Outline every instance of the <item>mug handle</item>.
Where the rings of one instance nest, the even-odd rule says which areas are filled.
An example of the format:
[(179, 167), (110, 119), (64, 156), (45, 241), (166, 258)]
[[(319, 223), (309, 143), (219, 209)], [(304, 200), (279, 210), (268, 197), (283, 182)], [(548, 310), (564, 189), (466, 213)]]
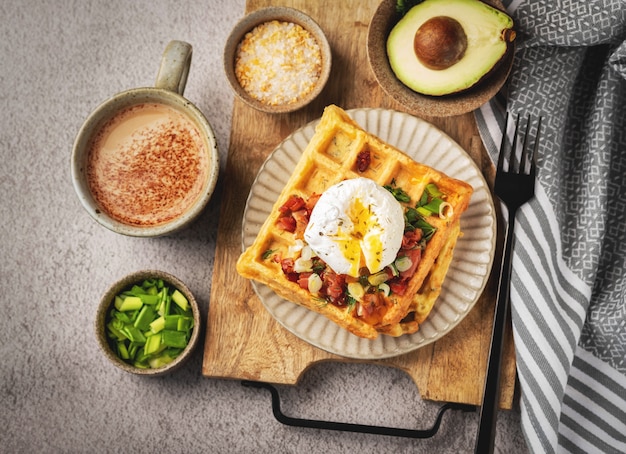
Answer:
[(175, 92), (180, 95), (183, 95), (187, 80), (192, 56), (192, 46), (188, 43), (182, 41), (172, 40), (166, 47), (162, 56), (161, 62), (156, 79), (155, 87)]

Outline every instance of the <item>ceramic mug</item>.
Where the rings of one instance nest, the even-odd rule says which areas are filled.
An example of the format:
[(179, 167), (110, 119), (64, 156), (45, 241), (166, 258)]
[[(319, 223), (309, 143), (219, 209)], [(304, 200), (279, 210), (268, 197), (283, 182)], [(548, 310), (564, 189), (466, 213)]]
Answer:
[(201, 111), (183, 96), (191, 63), (192, 48), (190, 44), (180, 41), (171, 41), (164, 51), (154, 87), (135, 88), (114, 95), (94, 110), (83, 124), (74, 142), (71, 161), (73, 185), (82, 205), (95, 220), (112, 231), (129, 236), (152, 237), (168, 234), (187, 226), (202, 212), (214, 192), (219, 172), (219, 157), (213, 129)]

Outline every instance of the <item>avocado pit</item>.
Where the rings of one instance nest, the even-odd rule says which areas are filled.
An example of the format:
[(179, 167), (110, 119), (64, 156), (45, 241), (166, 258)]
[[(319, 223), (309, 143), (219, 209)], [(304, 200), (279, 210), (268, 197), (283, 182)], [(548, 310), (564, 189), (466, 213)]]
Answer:
[(467, 48), (467, 37), (460, 23), (456, 20), (447, 16), (436, 16), (424, 22), (417, 30), (414, 37), (414, 51), (416, 56), (424, 66), (434, 70), (442, 70), (450, 67), (459, 61), (464, 55)]

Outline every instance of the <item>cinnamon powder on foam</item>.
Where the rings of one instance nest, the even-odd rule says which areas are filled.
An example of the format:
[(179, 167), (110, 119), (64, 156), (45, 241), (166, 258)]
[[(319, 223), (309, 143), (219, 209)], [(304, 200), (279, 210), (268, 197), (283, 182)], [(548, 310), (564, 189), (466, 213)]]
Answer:
[(104, 125), (94, 141), (89, 154), (87, 175), (91, 191), (101, 209), (113, 218), (125, 224), (141, 226), (156, 226), (172, 220), (184, 214), (199, 197), (208, 176), (208, 155), (205, 142), (195, 124), (183, 114), (170, 107), (158, 104), (141, 104), (125, 109)]

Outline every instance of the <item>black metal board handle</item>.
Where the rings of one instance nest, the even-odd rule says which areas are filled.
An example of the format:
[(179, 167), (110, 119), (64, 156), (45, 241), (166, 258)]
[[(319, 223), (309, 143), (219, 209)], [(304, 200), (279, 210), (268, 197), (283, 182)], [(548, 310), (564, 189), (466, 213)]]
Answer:
[(476, 411), (476, 407), (472, 405), (453, 403), (445, 403), (439, 410), (435, 421), (432, 427), (428, 429), (408, 429), (348, 423), (306, 419), (287, 416), (281, 411), (280, 404), (280, 397), (277, 389), (270, 383), (243, 380), (242, 385), (247, 387), (260, 388), (266, 389), (270, 391), (272, 399), (272, 409), (275, 419), (285, 425), (289, 426), (361, 433), (420, 439), (430, 438), (436, 434), (439, 429), (445, 411), (449, 409), (460, 410), (466, 412), (472, 412)]

